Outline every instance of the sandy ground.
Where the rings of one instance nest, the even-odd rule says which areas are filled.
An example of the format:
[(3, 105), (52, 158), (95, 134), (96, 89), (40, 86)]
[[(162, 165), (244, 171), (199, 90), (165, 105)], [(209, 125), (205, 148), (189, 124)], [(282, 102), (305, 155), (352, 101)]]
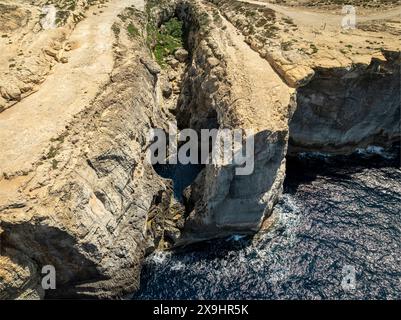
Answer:
[(91, 9), (88, 13), (86, 18), (77, 25), (69, 40), (76, 48), (69, 53), (69, 62), (65, 64), (57, 64), (51, 73), (38, 91), (0, 114), (0, 174), (5, 173), (10, 174), (29, 170), (33, 162), (37, 161), (49, 146), (49, 140), (58, 136), (75, 114), (88, 107), (101, 89), (109, 80), (109, 75), (113, 68), (114, 61), (112, 47), (114, 36), (111, 27), (117, 16), (124, 8), (133, 5), (143, 10), (144, 6), (144, 0), (111, 0), (101, 12), (97, 9)]
[(281, 110), (283, 107), (287, 109), (290, 102), (290, 97), (294, 90), (288, 87), (281, 79), (266, 60), (261, 58), (259, 54), (250, 48), (245, 42), (244, 36), (238, 33), (237, 29), (223, 17), (222, 17), (225, 28), (224, 32), (228, 35), (229, 40), (221, 50), (228, 52), (227, 57), (232, 60), (227, 64), (229, 67), (228, 73), (235, 78), (233, 90), (234, 96), (239, 98), (235, 102), (237, 111), (241, 114), (243, 121), (244, 128), (249, 129), (251, 128), (257, 132), (267, 129), (272, 130), (286, 130), (288, 126), (287, 120), (281, 116), (287, 114), (287, 110)]
[[(313, 27), (317, 27), (326, 24), (327, 26), (340, 27), (344, 14), (338, 13), (338, 14), (323, 12), (317, 12), (310, 9), (302, 8), (297, 8), (273, 4), (265, 1), (239, 0), (239, 1), (262, 5), (266, 6), (293, 19), (296, 24)], [(360, 16), (358, 10), (356, 13), (357, 22), (365, 22), (375, 20), (390, 19), (394, 18), (399, 20), (401, 17), (401, 6), (392, 9), (384, 10), (381, 12), (377, 12), (368, 14), (364, 13), (364, 15)]]

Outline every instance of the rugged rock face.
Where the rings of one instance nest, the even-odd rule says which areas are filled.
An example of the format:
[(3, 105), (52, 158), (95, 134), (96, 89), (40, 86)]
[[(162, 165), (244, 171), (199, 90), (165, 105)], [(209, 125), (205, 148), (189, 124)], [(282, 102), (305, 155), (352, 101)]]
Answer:
[(161, 192), (169, 192), (169, 185), (162, 181), (145, 160), (148, 131), (153, 126), (162, 127), (163, 118), (157, 102), (156, 83), (160, 69), (151, 59), (141, 36), (132, 37), (126, 30), (130, 22), (142, 33), (145, 22), (138, 17), (144, 14), (131, 8), (123, 12), (124, 22), (114, 24), (117, 40), (115, 47), (116, 63), (108, 84), (89, 108), (76, 115), (65, 131), (53, 139), (50, 148), (40, 161), (35, 163), (32, 170), (24, 176), (0, 177), (0, 216), (1, 246), (0, 297), (13, 299), (43, 297), (44, 293), (40, 286), (42, 266), (53, 265), (57, 273), (57, 290), (46, 291), (46, 297), (68, 297), (81, 296), (102, 298), (119, 296), (133, 292), (138, 288), (141, 262), (145, 249), (149, 247), (148, 212)]
[(365, 148), (371, 145), (389, 147), (393, 143), (399, 141), (401, 136), (400, 129), (401, 114), (400, 109), (400, 89), (399, 85), (400, 73), (400, 53), (387, 51), (379, 58), (373, 58), (369, 66), (355, 66), (352, 70), (336, 69), (319, 69), (310, 84), (298, 89), (297, 109), (290, 127), (291, 137), (290, 141), (291, 145), (290, 152), (295, 153), (301, 151), (314, 151), (345, 154), (354, 152), (358, 148)]
[(192, 187), (186, 193), (188, 214), (182, 236), (178, 241), (177, 245), (223, 236), (237, 232), (252, 233), (258, 230), (280, 196), (285, 175), (285, 156), (287, 151), (288, 131), (288, 121), (294, 110), (292, 102), (292, 90), (283, 82), (266, 61), (262, 59), (244, 43), (242, 36), (236, 34), (234, 27), (222, 17), (216, 8), (202, 1), (179, 1), (169, 6), (165, 4), (156, 11), (157, 15), (156, 22), (175, 15), (184, 22), (191, 59), (183, 79), (183, 86), (176, 111), (179, 127), (199, 130), (215, 128), (226, 129), (246, 129), (254, 131), (256, 149), (255, 171), (250, 176), (239, 176), (235, 174), (236, 165), (207, 165)]
[[(393, 37), (401, 34), (401, 25), (395, 11), (387, 11), (368, 17), (358, 17), (358, 24), (356, 29), (341, 28), (342, 15), (334, 16), (325, 12), (304, 14), (290, 8), (285, 9), (262, 1), (243, 1), (211, 0), (244, 35), (249, 46), (267, 60), (290, 86), (297, 89), (297, 105), (296, 112), (290, 126), (290, 153), (309, 151), (346, 154), (371, 145), (387, 147), (400, 139), (400, 92), (399, 88), (400, 68), (400, 50)], [(304, 1), (304, 6), (314, 5), (317, 9), (326, 7), (327, 1), (314, 2)], [(337, 6), (338, 12), (341, 13), (341, 7)], [(377, 3), (368, 3), (374, 7)]]

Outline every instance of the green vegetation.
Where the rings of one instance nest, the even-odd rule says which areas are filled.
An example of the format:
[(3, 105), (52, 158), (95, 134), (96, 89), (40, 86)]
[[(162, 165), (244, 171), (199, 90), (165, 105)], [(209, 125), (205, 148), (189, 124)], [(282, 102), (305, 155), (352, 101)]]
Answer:
[(255, 34), (256, 30), (254, 26), (252, 25), (251, 24), (248, 28), (249, 35), (250, 34)]
[(176, 18), (172, 18), (161, 26), (162, 27), (158, 28), (153, 24), (148, 24), (148, 43), (153, 51), (156, 59), (160, 66), (164, 67), (166, 66), (165, 59), (170, 55), (174, 54), (175, 51), (183, 46), (183, 22)]
[(56, 138), (53, 138), (49, 140), (52, 142), (56, 142), (60, 143), (60, 144), (64, 142), (66, 137), (68, 136), (68, 132), (65, 132)]
[(76, 0), (67, 0), (64, 8), (67, 10), (74, 11), (76, 8)]
[(58, 9), (60, 10), (61, 9), (67, 10), (74, 11), (76, 7), (76, 4), (77, 0), (49, 0), (44, 4), (49, 5), (53, 5)]
[(256, 16), (256, 12), (254, 11), (249, 11), (251, 10), (245, 12), (245, 16), (249, 18), (250, 17), (255, 17)]
[(262, 33), (264, 36), (270, 39), (271, 38), (275, 38), (277, 36), (277, 32), (281, 29), (275, 25), (266, 25), (263, 30)]
[(385, 6), (391, 7), (399, 5), (399, 0), (306, 0), (299, 4), (292, 0), (273, 0), (273, 3), (278, 3), (276, 4), (295, 6), (300, 5), (308, 7), (337, 7), (345, 5), (351, 5), (360, 7), (371, 8), (381, 8)]
[(56, 19), (55, 21), (57, 26), (62, 26), (66, 24), (67, 20), (70, 15), (70, 11), (66, 10), (60, 10), (56, 12)]
[(198, 15), (198, 24), (199, 32), (202, 36), (206, 36), (209, 34), (210, 30), (210, 28), (209, 27), (211, 22), (210, 17), (207, 12), (204, 12)]

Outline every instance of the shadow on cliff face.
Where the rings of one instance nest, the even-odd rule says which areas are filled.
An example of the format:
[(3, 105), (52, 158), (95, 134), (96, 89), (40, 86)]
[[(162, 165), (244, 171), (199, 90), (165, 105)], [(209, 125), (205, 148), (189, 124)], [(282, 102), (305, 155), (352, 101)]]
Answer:
[[(1, 250), (0, 255), (0, 300), (17, 299), (34, 299), (43, 298), (44, 292), (40, 285), (40, 277), (38, 267), (35, 262), (24, 254), (8, 247), (6, 250)], [(9, 280), (11, 277), (12, 281)]]
[[(46, 225), (34, 224), (28, 223), (14, 224), (2, 222), (1, 227), (4, 231), (1, 235), (1, 254), (7, 257), (9, 251), (15, 250), (24, 256), (23, 262), (28, 257), (34, 264), (39, 269), (35, 272), (31, 270), (32, 273), (36, 273), (40, 276), (43, 266), (50, 265), (54, 266), (56, 271), (56, 290), (48, 290), (45, 294), (45, 298), (71, 298), (81, 295), (74, 289), (75, 285), (90, 281), (97, 281), (107, 279), (97, 269), (93, 261), (88, 258), (89, 254), (93, 257), (97, 256), (95, 247), (89, 244), (78, 244), (75, 238), (66, 232), (56, 228)], [(20, 259), (15, 260), (13, 257), (17, 264)], [(88, 256), (83, 254), (87, 252)]]
[(393, 142), (399, 142), (401, 138), (400, 125), (401, 114), (400, 101), (400, 69), (401, 57), (399, 52), (383, 51), (385, 61), (373, 58), (369, 66), (365, 68), (355, 65), (350, 69), (329, 68), (325, 69), (317, 69), (314, 79), (305, 86), (298, 89), (297, 94), (297, 109), (290, 123), (290, 142), (289, 153), (293, 155), (303, 151), (326, 152), (336, 154), (349, 154), (358, 148), (365, 148), (369, 146), (379, 146), (389, 148)]
[(378, 148), (358, 151), (348, 156), (332, 155), (328, 155), (312, 153), (304, 153), (297, 156), (287, 156), (287, 168), (286, 187), (289, 187), (288, 181), (291, 181), (291, 190), (296, 191), (298, 185), (306, 183), (312, 183), (319, 176), (324, 176), (328, 175), (334, 177), (345, 180), (352, 179), (349, 174), (354, 174), (365, 170), (389, 167), (401, 168), (401, 143), (394, 143), (392, 147), (386, 150)]
[[(185, 99), (193, 100), (191, 94), (186, 91), (186, 85), (188, 69), (191, 65), (194, 43), (189, 30), (194, 27), (186, 20), (182, 16), (182, 10), (189, 10), (184, 5), (176, 5), (161, 11), (155, 18), (155, 31), (158, 35), (152, 47), (155, 56), (163, 67), (165, 73), (174, 74), (174, 78), (181, 77), (184, 79), (179, 85), (179, 92), (173, 92), (176, 98), (175, 105), (168, 110), (175, 119), (178, 129), (182, 130), (193, 127), (190, 124), (190, 118), (191, 114), (188, 109), (184, 112), (180, 112), (180, 106)], [(153, 165), (155, 172), (164, 179), (172, 180), (173, 184), (174, 196), (177, 201), (183, 202), (183, 194), (185, 189), (191, 185), (205, 166), (201, 164), (160, 164), (158, 163)], [(174, 39), (174, 45), (181, 44), (184, 49), (188, 51), (188, 58), (184, 61), (180, 61), (181, 67), (173, 67), (164, 61), (168, 57), (164, 57), (169, 50), (170, 58), (174, 56), (172, 48), (166, 48), (166, 34), (168, 34), (167, 39)], [(213, 110), (209, 112), (207, 120), (203, 119), (202, 128), (217, 127), (217, 113)], [(179, 148), (188, 141), (178, 141)], [(165, 132), (168, 144), (170, 137), (169, 133)], [(160, 58), (160, 51), (161, 47), (165, 49)], [(168, 103), (171, 97), (167, 97), (165, 102)], [(168, 153), (167, 157), (172, 156)], [(200, 139), (198, 143), (200, 146)]]

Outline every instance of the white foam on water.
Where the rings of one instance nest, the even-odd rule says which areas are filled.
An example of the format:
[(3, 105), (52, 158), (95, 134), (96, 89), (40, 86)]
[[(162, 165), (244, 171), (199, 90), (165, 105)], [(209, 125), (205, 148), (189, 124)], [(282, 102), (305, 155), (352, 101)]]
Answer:
[(230, 236), (230, 237), (225, 240), (227, 241), (240, 241), (245, 238), (247, 237), (244, 235), (234, 235)]
[(178, 261), (178, 262), (174, 264), (169, 268), (174, 271), (178, 271), (182, 270), (186, 268), (186, 265), (184, 264), (180, 261)]
[(329, 158), (333, 156), (332, 154), (319, 152), (302, 152), (298, 154), (298, 156), (300, 159), (315, 158), (320, 159), (325, 158)]
[(366, 149), (360, 148), (356, 150), (356, 153), (363, 156), (376, 155), (378, 155), (386, 159), (394, 159), (395, 157), (395, 155), (388, 152), (386, 152), (384, 148), (379, 146), (368, 146)]
[(171, 255), (171, 253), (167, 252), (159, 251), (157, 251), (153, 253), (149, 258), (150, 261), (156, 264), (163, 264), (167, 258), (169, 258)]
[(282, 234), (285, 238), (285, 246), (288, 246), (296, 242), (297, 236), (297, 229), (300, 223), (300, 216), (301, 208), (295, 199), (290, 194), (284, 194), (280, 205), (276, 207), (275, 212), (278, 216), (278, 221), (275, 228), (271, 232), (271, 234), (264, 235), (272, 240), (268, 242), (267, 238), (262, 238), (258, 243), (253, 246), (250, 246), (244, 249), (244, 253), (249, 267), (250, 268), (257, 272), (261, 271), (268, 267), (270, 275), (268, 281), (274, 283), (282, 281), (287, 278), (290, 273), (290, 268), (286, 266), (286, 262), (280, 259), (280, 253), (275, 250), (275, 246), (280, 252), (280, 244), (273, 241), (279, 235), (275, 233), (279, 230), (284, 230)]

